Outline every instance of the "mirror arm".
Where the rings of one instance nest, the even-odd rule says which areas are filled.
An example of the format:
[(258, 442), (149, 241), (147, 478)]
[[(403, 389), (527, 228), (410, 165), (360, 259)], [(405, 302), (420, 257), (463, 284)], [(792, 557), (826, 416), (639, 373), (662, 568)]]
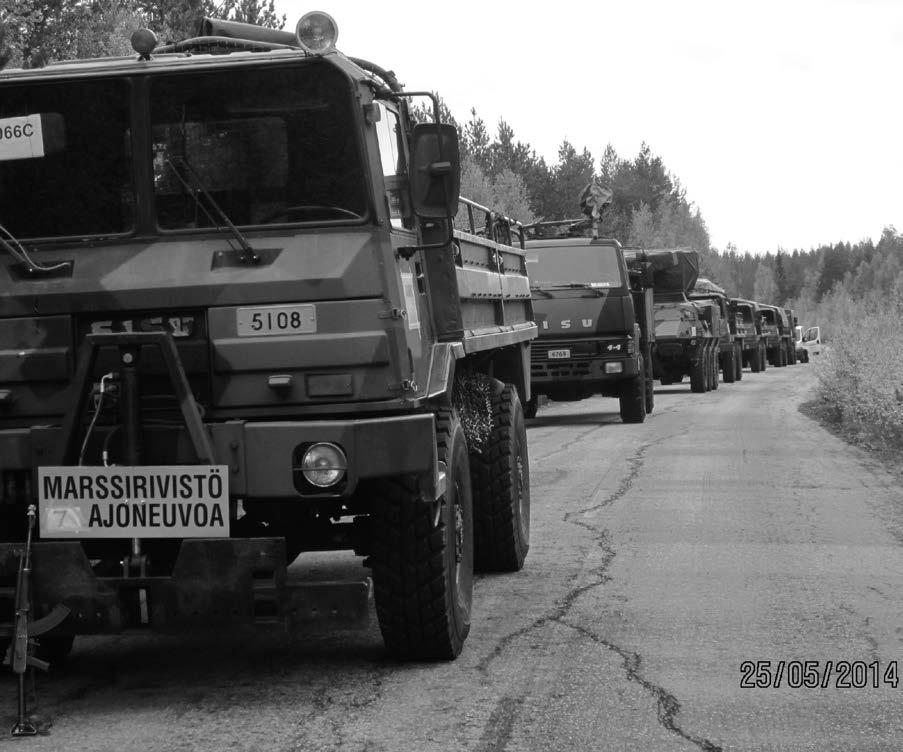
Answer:
[(448, 231), (446, 238), (442, 241), (428, 244), (399, 247), (396, 251), (401, 258), (408, 261), (417, 251), (428, 250), (438, 250), (446, 248), (453, 244), (454, 240), (453, 223), (453, 218), (449, 216), (446, 220)]

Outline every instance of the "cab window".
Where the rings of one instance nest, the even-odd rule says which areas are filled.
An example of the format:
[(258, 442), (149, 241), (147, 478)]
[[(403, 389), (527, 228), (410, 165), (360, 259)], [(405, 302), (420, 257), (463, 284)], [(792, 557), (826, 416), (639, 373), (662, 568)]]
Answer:
[(393, 227), (400, 228), (404, 226), (403, 219), (403, 198), (400, 182), (391, 179), (405, 176), (406, 170), (402, 145), (403, 134), (398, 113), (389, 108), (382, 103), (378, 103), (380, 118), (375, 125), (377, 134), (378, 144), (383, 173), (386, 179), (386, 197), (390, 219)]

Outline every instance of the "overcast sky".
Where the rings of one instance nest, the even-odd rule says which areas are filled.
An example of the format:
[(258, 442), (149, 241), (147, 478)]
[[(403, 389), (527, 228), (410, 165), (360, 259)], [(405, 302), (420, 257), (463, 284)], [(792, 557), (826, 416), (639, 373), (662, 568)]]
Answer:
[(903, 0), (698, 0), (558, 1), (546, 3), (401, 0), (386, 3), (339, 0), (315, 6), (293, 0), (276, 0), (291, 29), (303, 13), (314, 8), (331, 13), (339, 27), (338, 49), (394, 70), (407, 89), (437, 90), (461, 122), (474, 106), (494, 133), (497, 120), (504, 116), (518, 137), (554, 164), (562, 138), (591, 151), (597, 162), (610, 141), (622, 157), (633, 158), (645, 140), (687, 190), (688, 198), (701, 209), (714, 245), (722, 250), (728, 242), (755, 253), (879, 237), (884, 225), (903, 225)]

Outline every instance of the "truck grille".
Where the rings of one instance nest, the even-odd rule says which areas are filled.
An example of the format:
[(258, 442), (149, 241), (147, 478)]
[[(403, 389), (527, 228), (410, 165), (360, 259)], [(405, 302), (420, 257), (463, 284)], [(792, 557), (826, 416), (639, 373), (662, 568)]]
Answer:
[(561, 341), (554, 343), (538, 343), (534, 341), (531, 347), (531, 362), (534, 364), (554, 364), (554, 359), (549, 359), (548, 355), (549, 351), (568, 349), (571, 353), (570, 360), (589, 359), (597, 356), (597, 345), (596, 341)]

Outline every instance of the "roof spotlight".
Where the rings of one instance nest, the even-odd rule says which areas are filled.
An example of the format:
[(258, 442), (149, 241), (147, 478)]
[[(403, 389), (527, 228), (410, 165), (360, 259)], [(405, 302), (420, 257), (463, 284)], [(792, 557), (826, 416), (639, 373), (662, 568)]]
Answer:
[(148, 60), (151, 53), (157, 45), (158, 41), (156, 36), (152, 30), (145, 28), (135, 30), (131, 37), (131, 45), (134, 51), (138, 53), (142, 59)]
[(296, 37), (299, 44), (305, 51), (316, 54), (322, 54), (334, 49), (338, 34), (337, 24), (329, 14), (319, 11), (313, 11), (305, 14), (296, 25)]

